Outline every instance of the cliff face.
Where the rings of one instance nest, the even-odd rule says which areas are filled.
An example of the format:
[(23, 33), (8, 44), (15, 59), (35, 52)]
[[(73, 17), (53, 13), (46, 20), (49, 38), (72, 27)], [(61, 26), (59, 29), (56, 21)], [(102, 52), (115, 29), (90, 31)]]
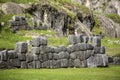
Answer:
[[(79, 32), (83, 31), (87, 34), (85, 35), (90, 35), (91, 33), (90, 31), (94, 25), (94, 22), (92, 14), (89, 9), (83, 6), (77, 5), (76, 6), (72, 4), (69, 3), (58, 5), (57, 6), (49, 2), (50, 4), (47, 3), (43, 4), (43, 2), (40, 6), (40, 4), (34, 5), (35, 7), (29, 11), (33, 10), (34, 11), (30, 14), (33, 14), (36, 19), (37, 19), (39, 24), (42, 24), (37, 27), (46, 26), (47, 26), (48, 29), (53, 29), (60, 35), (65, 35), (67, 33), (67, 29), (72, 30), (77, 30), (77, 32)], [(70, 34), (74, 34), (76, 32), (72, 31), (74, 32), (70, 32)], [(82, 24), (81, 26), (79, 25), (78, 27), (78, 23)], [(84, 28), (82, 27), (83, 25), (84, 27)], [(77, 29), (80, 28), (79, 30)]]

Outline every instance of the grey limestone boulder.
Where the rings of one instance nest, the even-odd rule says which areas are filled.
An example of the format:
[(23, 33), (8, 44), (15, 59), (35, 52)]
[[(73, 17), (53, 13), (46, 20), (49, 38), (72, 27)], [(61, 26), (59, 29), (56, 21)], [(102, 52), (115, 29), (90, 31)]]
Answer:
[(0, 69), (7, 69), (8, 67), (7, 62), (1, 61), (0, 62)]
[(82, 61), (88, 59), (91, 55), (93, 53), (89, 53), (86, 51), (78, 51), (80, 52), (76, 52), (76, 54), (77, 58), (81, 60)]
[(70, 59), (68, 61), (68, 67), (74, 67), (74, 60)]
[(75, 59), (73, 63), (74, 63), (74, 67), (78, 68), (81, 67), (81, 61), (79, 59)]
[(66, 68), (70, 65), (68, 65), (68, 60), (66, 59), (61, 59), (61, 68)]
[(70, 53), (75, 51), (76, 50), (76, 46), (74, 45), (70, 45), (67, 47), (67, 51)]
[(4, 51), (0, 51), (0, 61), (6, 61), (7, 59), (7, 51), (5, 49)]
[(27, 53), (28, 49), (28, 47), (27, 43), (23, 42), (19, 42), (15, 44), (15, 51), (21, 53)]
[(82, 52), (83, 51), (87, 50), (87, 44), (85, 43), (81, 43), (79, 44), (79, 48)]
[(58, 54), (60, 60), (61, 59), (68, 59), (69, 57), (69, 53), (67, 52), (61, 52)]
[(91, 45), (93, 44), (87, 44), (87, 50), (93, 50), (95, 48)]
[(26, 55), (26, 62), (28, 62), (28, 63), (33, 61), (33, 56), (31, 54), (27, 54), (29, 55)]
[(101, 45), (101, 39), (99, 37), (95, 36), (94, 38), (93, 36), (93, 41), (92, 42), (93, 46), (98, 47), (102, 46)]
[(48, 53), (48, 59), (51, 60), (53, 59), (53, 53)]
[(36, 68), (39, 69), (43, 66), (42, 65), (40, 61), (36, 61)]
[(88, 58), (87, 61), (87, 66), (90, 67), (97, 67), (95, 60), (96, 59), (92, 56)]
[(12, 50), (8, 51), (8, 57), (9, 59), (13, 59), (18, 58), (18, 55), (15, 50)]
[(69, 45), (72, 45), (76, 44), (77, 40), (76, 42), (76, 36), (74, 35), (69, 35), (68, 37), (68, 41)]
[(21, 64), (20, 60), (18, 59), (11, 59), (10, 61), (14, 67), (20, 68)]
[(53, 53), (53, 58), (54, 60), (58, 60), (59, 58), (58, 54), (57, 53)]
[(32, 38), (32, 39), (31, 43), (33, 47), (40, 47), (41, 43), (42, 45), (41, 41), (41, 37), (36, 37)]
[(70, 59), (76, 59), (77, 57), (76, 53), (77, 55), (77, 52), (74, 52), (70, 54)]
[(29, 67), (27, 67), (27, 62), (26, 61), (22, 61), (21, 64), (21, 68), (25, 69)]
[(32, 47), (31, 53), (34, 54), (39, 55), (40, 53), (40, 48), (38, 47)]
[(35, 67), (35, 63), (33, 62), (29, 62), (28, 65), (28, 69), (36, 68)]
[(105, 54), (105, 47), (103, 46), (101, 46), (100, 51), (101, 54)]
[(17, 53), (18, 57), (19, 60), (22, 61), (26, 61), (26, 54)]
[(108, 57), (104, 54), (95, 54), (95, 60), (97, 67), (104, 67), (108, 66)]

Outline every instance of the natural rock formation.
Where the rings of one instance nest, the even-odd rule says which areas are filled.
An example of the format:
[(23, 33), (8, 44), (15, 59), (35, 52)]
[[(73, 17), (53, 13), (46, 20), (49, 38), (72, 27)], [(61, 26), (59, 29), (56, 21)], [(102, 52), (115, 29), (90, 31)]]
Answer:
[(2, 6), (2, 11), (6, 14), (22, 14), (24, 12), (22, 8), (17, 4), (12, 2), (6, 2), (8, 3), (4, 3)]
[(106, 17), (103, 15), (99, 15), (97, 16), (99, 21), (100, 21), (100, 27), (104, 32), (107, 37), (118, 38), (120, 38), (120, 24), (118, 24), (114, 22), (110, 19)]
[(112, 0), (105, 5), (107, 5), (106, 9), (106, 13), (112, 14), (116, 14), (120, 16), (120, 1), (116, 0)]

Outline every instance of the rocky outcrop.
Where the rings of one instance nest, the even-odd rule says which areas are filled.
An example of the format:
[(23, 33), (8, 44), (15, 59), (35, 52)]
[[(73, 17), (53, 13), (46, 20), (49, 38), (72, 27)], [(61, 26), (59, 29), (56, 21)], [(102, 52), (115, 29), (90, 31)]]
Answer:
[(106, 13), (112, 14), (116, 14), (120, 16), (120, 1), (116, 0), (112, 0), (105, 5), (107, 5), (106, 8)]
[(110, 19), (106, 17), (103, 15), (99, 15), (97, 16), (99, 21), (100, 21), (100, 25), (99, 23), (101, 29), (102, 29), (105, 34), (107, 37), (116, 38), (120, 38), (120, 24), (118, 24), (114, 22)]
[[(108, 58), (105, 54), (105, 48), (103, 49), (104, 48), (100, 45), (101, 43), (100, 38), (95, 36), (94, 38), (93, 36), (93, 44), (89, 44), (85, 42), (79, 42), (81, 40), (80, 35), (78, 39), (77, 37), (78, 43), (70, 38), (69, 39), (70, 45), (68, 47), (62, 46), (58, 46), (51, 47), (47, 46), (47, 39), (39, 36), (40, 37), (34, 37), (31, 42), (32, 46), (31, 50), (28, 53), (28, 47), (27, 43), (23, 42), (19, 42), (15, 44), (15, 50), (11, 50), (7, 51), (7, 50), (0, 51), (0, 69), (5, 68), (38, 68), (36, 69), (43, 68), (67, 68), (71, 67), (72, 68), (77, 67), (75, 68), (88, 67), (107, 67), (108, 65)], [(75, 36), (75, 37), (77, 36), (73, 35), (71, 36)], [(74, 43), (76, 44), (73, 44)]]
[(12, 2), (6, 2), (8, 3), (4, 3), (2, 6), (2, 11), (6, 14), (22, 14), (24, 12), (22, 8), (17, 4)]

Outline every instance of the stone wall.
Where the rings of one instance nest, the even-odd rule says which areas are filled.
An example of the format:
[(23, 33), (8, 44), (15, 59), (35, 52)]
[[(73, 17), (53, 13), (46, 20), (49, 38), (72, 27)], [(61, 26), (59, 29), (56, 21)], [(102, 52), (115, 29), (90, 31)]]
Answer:
[(9, 22), (9, 26), (11, 31), (14, 32), (18, 30), (26, 30), (30, 28), (29, 26), (28, 28), (28, 24), (26, 18), (22, 16), (22, 17), (17, 16), (13, 16), (11, 21), (10, 19)]
[[(101, 46), (101, 42), (100, 38), (96, 36), (91, 39), (92, 40), (92, 44), (90, 44), (86, 42), (87, 38), (83, 38), (86, 36), (81, 36), (83, 37), (76, 35), (69, 35), (68, 42), (69, 40), (69, 46), (67, 47), (64, 46), (52, 47), (47, 46), (47, 39), (44, 37), (34, 37), (31, 41), (31, 46), (32, 46), (29, 51), (28, 49), (29, 45), (25, 42), (19, 42), (15, 44), (15, 49), (13, 50), (6, 50), (0, 51), (0, 68), (38, 68), (36, 69), (43, 68), (65, 68), (72, 67), (70, 68), (77, 67), (75, 68), (88, 67), (107, 67), (108, 65), (108, 58), (105, 54), (105, 47)], [(71, 36), (74, 36), (72, 39)], [(77, 42), (75, 41), (78, 40)], [(77, 40), (74, 40), (75, 39)]]

